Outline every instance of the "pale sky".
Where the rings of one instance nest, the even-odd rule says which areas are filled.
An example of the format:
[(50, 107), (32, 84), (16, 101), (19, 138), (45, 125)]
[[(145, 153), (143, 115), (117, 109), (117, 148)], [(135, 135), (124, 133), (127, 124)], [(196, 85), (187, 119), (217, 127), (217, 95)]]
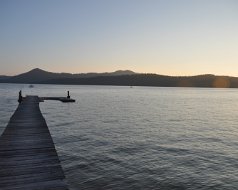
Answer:
[(127, 69), (137, 72), (171, 75), (181, 75), (212, 74), (238, 76), (238, 0), (0, 0), (0, 74), (11, 75), (18, 74), (36, 68), (40, 68), (48, 71), (77, 73), (90, 72), (108, 72)]

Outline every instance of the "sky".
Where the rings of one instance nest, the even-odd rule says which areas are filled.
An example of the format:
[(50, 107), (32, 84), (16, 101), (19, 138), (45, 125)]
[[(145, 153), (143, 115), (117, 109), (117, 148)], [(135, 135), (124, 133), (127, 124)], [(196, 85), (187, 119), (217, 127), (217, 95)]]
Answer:
[(111, 72), (117, 70), (131, 70), (142, 73), (153, 73), (176, 76), (182, 75), (212, 74), (238, 76), (238, 0), (232, 0), (38, 0), (0, 0), (0, 75), (13, 75), (28, 71), (34, 68), (39, 68), (53, 72), (85, 73), (86, 72)]

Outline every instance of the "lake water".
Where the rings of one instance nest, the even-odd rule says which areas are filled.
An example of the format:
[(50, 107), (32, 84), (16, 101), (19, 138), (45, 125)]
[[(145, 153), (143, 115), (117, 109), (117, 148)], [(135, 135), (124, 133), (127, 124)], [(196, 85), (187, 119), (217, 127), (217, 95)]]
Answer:
[(52, 135), (69, 185), (72, 190), (92, 190), (96, 189), (111, 190), (139, 189), (146, 190), (159, 189), (163, 190), (174, 189), (180, 189), (203, 190), (208, 189), (231, 190), (238, 189), (238, 89), (173, 88), (127, 87), (101, 86), (80, 86), (48, 85), (37, 85), (33, 88), (28, 88), (28, 85), (16, 84), (0, 84), (0, 132), (1, 134), (17, 106), (18, 90), (22, 90), (24, 94), (36, 94), (40, 96), (65, 96), (68, 89), (71, 93), (71, 97), (76, 99), (76, 103), (63, 103), (55, 101), (46, 101), (40, 105), (43, 114), (47, 122)]

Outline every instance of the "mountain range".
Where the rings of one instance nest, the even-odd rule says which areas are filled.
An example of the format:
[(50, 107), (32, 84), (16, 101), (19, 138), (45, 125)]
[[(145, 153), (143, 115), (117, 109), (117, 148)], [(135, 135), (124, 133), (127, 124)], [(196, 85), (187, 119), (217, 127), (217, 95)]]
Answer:
[(36, 68), (32, 70), (31, 71), (14, 76), (0, 76), (0, 82), (13, 83), (47, 83), (47, 81), (55, 80), (62, 79), (60, 80), (69, 79), (88, 78), (94, 77), (105, 76), (109, 76), (128, 75), (135, 74), (134, 72), (127, 70), (124, 71), (120, 70), (114, 72), (108, 73), (83, 73), (79, 74), (63, 73), (56, 73), (45, 71), (41, 69), (37, 68)]
[(153, 74), (146, 74), (136, 73), (132, 71), (128, 70), (121, 70), (109, 73), (84, 73), (78, 74), (62, 73), (58, 73), (48, 72), (37, 68), (28, 72), (14, 76), (0, 76), (0, 83), (14, 83), (37, 84), (62, 84), (85, 85), (110, 85), (133, 86), (150, 86), (173, 87), (205, 87), (228, 88), (238, 88), (238, 77), (222, 76), (218, 76), (209, 74), (193, 76), (172, 76)]

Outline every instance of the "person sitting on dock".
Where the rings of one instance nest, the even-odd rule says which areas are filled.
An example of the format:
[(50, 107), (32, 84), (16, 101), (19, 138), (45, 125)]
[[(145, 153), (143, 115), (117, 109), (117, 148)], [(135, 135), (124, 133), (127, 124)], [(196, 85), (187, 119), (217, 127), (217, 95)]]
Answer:
[(18, 102), (21, 103), (22, 101), (22, 91), (20, 89), (19, 94)]

